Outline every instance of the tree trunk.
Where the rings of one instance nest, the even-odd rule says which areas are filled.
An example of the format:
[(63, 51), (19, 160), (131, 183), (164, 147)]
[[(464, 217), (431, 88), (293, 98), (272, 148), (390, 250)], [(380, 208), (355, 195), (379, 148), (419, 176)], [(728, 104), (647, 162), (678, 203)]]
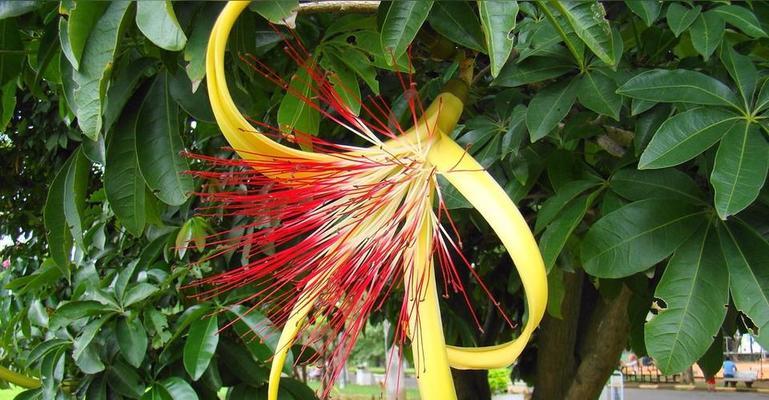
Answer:
[(612, 299), (603, 299), (581, 270), (574, 273), (563, 273), (563, 282), (565, 295), (561, 308), (562, 320), (546, 315), (538, 337), (534, 400), (591, 400), (597, 398), (610, 375), (616, 367), (620, 354), (627, 344), (630, 325), (627, 309), (633, 292), (623, 283)]
[(491, 398), (491, 394), (488, 379), (488, 371), (484, 370), (462, 370), (452, 369), (452, 375), (458, 400), (487, 400)]

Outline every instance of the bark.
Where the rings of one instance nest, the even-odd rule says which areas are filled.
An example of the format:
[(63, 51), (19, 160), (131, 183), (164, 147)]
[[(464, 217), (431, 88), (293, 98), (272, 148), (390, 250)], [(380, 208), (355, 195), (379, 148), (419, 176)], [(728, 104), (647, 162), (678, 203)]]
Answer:
[(460, 370), (452, 369), (452, 375), (458, 400), (481, 400), (490, 399), (491, 395), (488, 380), (488, 371), (484, 370)]
[(547, 315), (543, 321), (537, 341), (537, 359), (535, 379), (535, 390), (533, 396), (534, 400), (581, 400), (597, 398), (610, 375), (617, 365), (620, 354), (627, 344), (630, 326), (628, 307), (633, 292), (623, 284), (614, 297), (605, 300), (595, 289), (582, 271), (575, 273), (564, 273), (564, 282), (565, 294), (562, 306), (562, 319), (557, 319)]
[(568, 387), (562, 384), (571, 380), (576, 368), (575, 354), (573, 350), (576, 344), (583, 283), (583, 272), (579, 271), (575, 273), (563, 273), (565, 296), (563, 300), (561, 309), (562, 319), (558, 319), (546, 314), (540, 327), (538, 341), (537, 364), (537, 373), (535, 379), (535, 390), (533, 400), (550, 400), (563, 398)]

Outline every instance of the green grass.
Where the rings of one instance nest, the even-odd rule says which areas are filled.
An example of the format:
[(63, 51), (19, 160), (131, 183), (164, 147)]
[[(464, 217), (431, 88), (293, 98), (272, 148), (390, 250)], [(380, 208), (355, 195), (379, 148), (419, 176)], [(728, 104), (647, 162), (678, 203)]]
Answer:
[[(338, 400), (370, 400), (372, 397), (376, 399), (384, 398), (384, 395), (380, 387), (376, 385), (369, 386), (353, 385), (348, 385), (343, 389), (341, 389), (336, 386), (333, 388), (331, 394), (333, 399)], [(416, 400), (420, 398), (417, 389), (408, 389), (406, 395), (407, 400)], [(320, 383), (316, 381), (310, 381), (307, 385), (314, 389), (319, 389)]]
[(13, 388), (15, 389), (0, 390), (0, 400), (13, 400), (15, 396), (21, 392), (22, 392), (22, 389), (17, 389)]

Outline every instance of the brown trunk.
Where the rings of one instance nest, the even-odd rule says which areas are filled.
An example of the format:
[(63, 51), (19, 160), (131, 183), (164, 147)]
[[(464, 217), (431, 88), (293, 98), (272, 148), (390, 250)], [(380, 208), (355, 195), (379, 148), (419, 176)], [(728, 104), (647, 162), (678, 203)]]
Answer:
[(460, 370), (452, 369), (452, 375), (458, 400), (487, 400), (491, 398), (491, 394), (488, 379), (488, 371), (484, 370)]
[(624, 284), (612, 299), (605, 299), (598, 294), (591, 282), (586, 279), (583, 272), (563, 273), (565, 294), (562, 305), (562, 319), (557, 319), (547, 315), (543, 321), (538, 337), (534, 400), (588, 400), (597, 398), (612, 372), (617, 366), (620, 354), (627, 344), (630, 325), (627, 311), (632, 292)]
[(581, 400), (597, 398), (613, 370), (617, 368), (617, 364), (622, 351), (626, 347), (630, 328), (630, 323), (627, 310), (632, 293), (628, 287), (623, 285), (619, 294), (614, 298), (606, 300), (600, 298), (594, 310), (587, 329), (583, 331), (583, 341), (579, 350), (581, 361), (576, 374), (570, 386), (565, 399), (570, 400)]
[(533, 395), (533, 400), (550, 400), (563, 398), (568, 388), (563, 382), (569, 382), (575, 374), (576, 362), (573, 350), (576, 344), (584, 274), (581, 270), (575, 273), (563, 273), (564, 294), (561, 310), (562, 319), (558, 319), (546, 314), (539, 330), (537, 358), (537, 373), (535, 377), (535, 391)]

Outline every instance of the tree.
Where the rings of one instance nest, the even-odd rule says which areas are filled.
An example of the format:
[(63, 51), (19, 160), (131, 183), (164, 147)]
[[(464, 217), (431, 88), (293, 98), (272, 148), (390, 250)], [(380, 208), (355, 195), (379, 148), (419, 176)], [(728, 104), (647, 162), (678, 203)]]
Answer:
[[(534, 385), (537, 399), (594, 399), (625, 349), (652, 356), (663, 373), (683, 372), (696, 362), (711, 366), (720, 355), (721, 335), (752, 331), (763, 346), (769, 346), (764, 330), (768, 322), (769, 192), (764, 186), (769, 168), (769, 82), (766, 78), (769, 5), (759, 2), (735, 4), (640, 1), (612, 2), (431, 1), (357, 4), (280, 1), (257, 2), (238, 20), (229, 44), (229, 88), (245, 115), (282, 128), (296, 128), (332, 141), (351, 141), (340, 128), (260, 76), (249, 63), (246, 53), (266, 62), (280, 77), (289, 78), (299, 70), (281, 46), (290, 26), (323, 69), (358, 96), (379, 95), (392, 106), (392, 119), (409, 119), (408, 99), (416, 94), (427, 104), (458, 70), (460, 57), (475, 58), (475, 77), (461, 125), (453, 134), (507, 191), (535, 230), (549, 274), (549, 311), (535, 339), (512, 371)], [(263, 387), (277, 328), (264, 316), (237, 303), (252, 293), (245, 289), (200, 300), (186, 287), (195, 280), (242, 264), (241, 253), (211, 258), (210, 233), (245, 226), (238, 218), (196, 215), (202, 201), (189, 193), (217, 189), (184, 173), (212, 167), (180, 155), (181, 151), (232, 158), (216, 126), (206, 94), (205, 49), (220, 3), (19, 1), (0, 5), (0, 161), (4, 169), (0, 195), (0, 234), (15, 241), (0, 252), (12, 265), (0, 274), (6, 296), (2, 296), (2, 365), (42, 378), (42, 387), (22, 395), (105, 397), (109, 394), (130, 397), (210, 398), (225, 387), (234, 400)], [(495, 236), (463, 198), (448, 185), (441, 189), (463, 243), (463, 252), (492, 294), (492, 301), (467, 271), (461, 272), (478, 324), (460, 295), (442, 299), (447, 342), (463, 345), (490, 345), (511, 339), (527, 316), (519, 277)], [(474, 398), (489, 391), (485, 372), (454, 371), (459, 398)], [(312, 398), (303, 384), (286, 378), (285, 397)], [(417, 90), (402, 87), (394, 71), (407, 71), (411, 63)], [(372, 318), (393, 320), (400, 304), (393, 298)], [(511, 325), (496, 311), (498, 305), (510, 315)]]

